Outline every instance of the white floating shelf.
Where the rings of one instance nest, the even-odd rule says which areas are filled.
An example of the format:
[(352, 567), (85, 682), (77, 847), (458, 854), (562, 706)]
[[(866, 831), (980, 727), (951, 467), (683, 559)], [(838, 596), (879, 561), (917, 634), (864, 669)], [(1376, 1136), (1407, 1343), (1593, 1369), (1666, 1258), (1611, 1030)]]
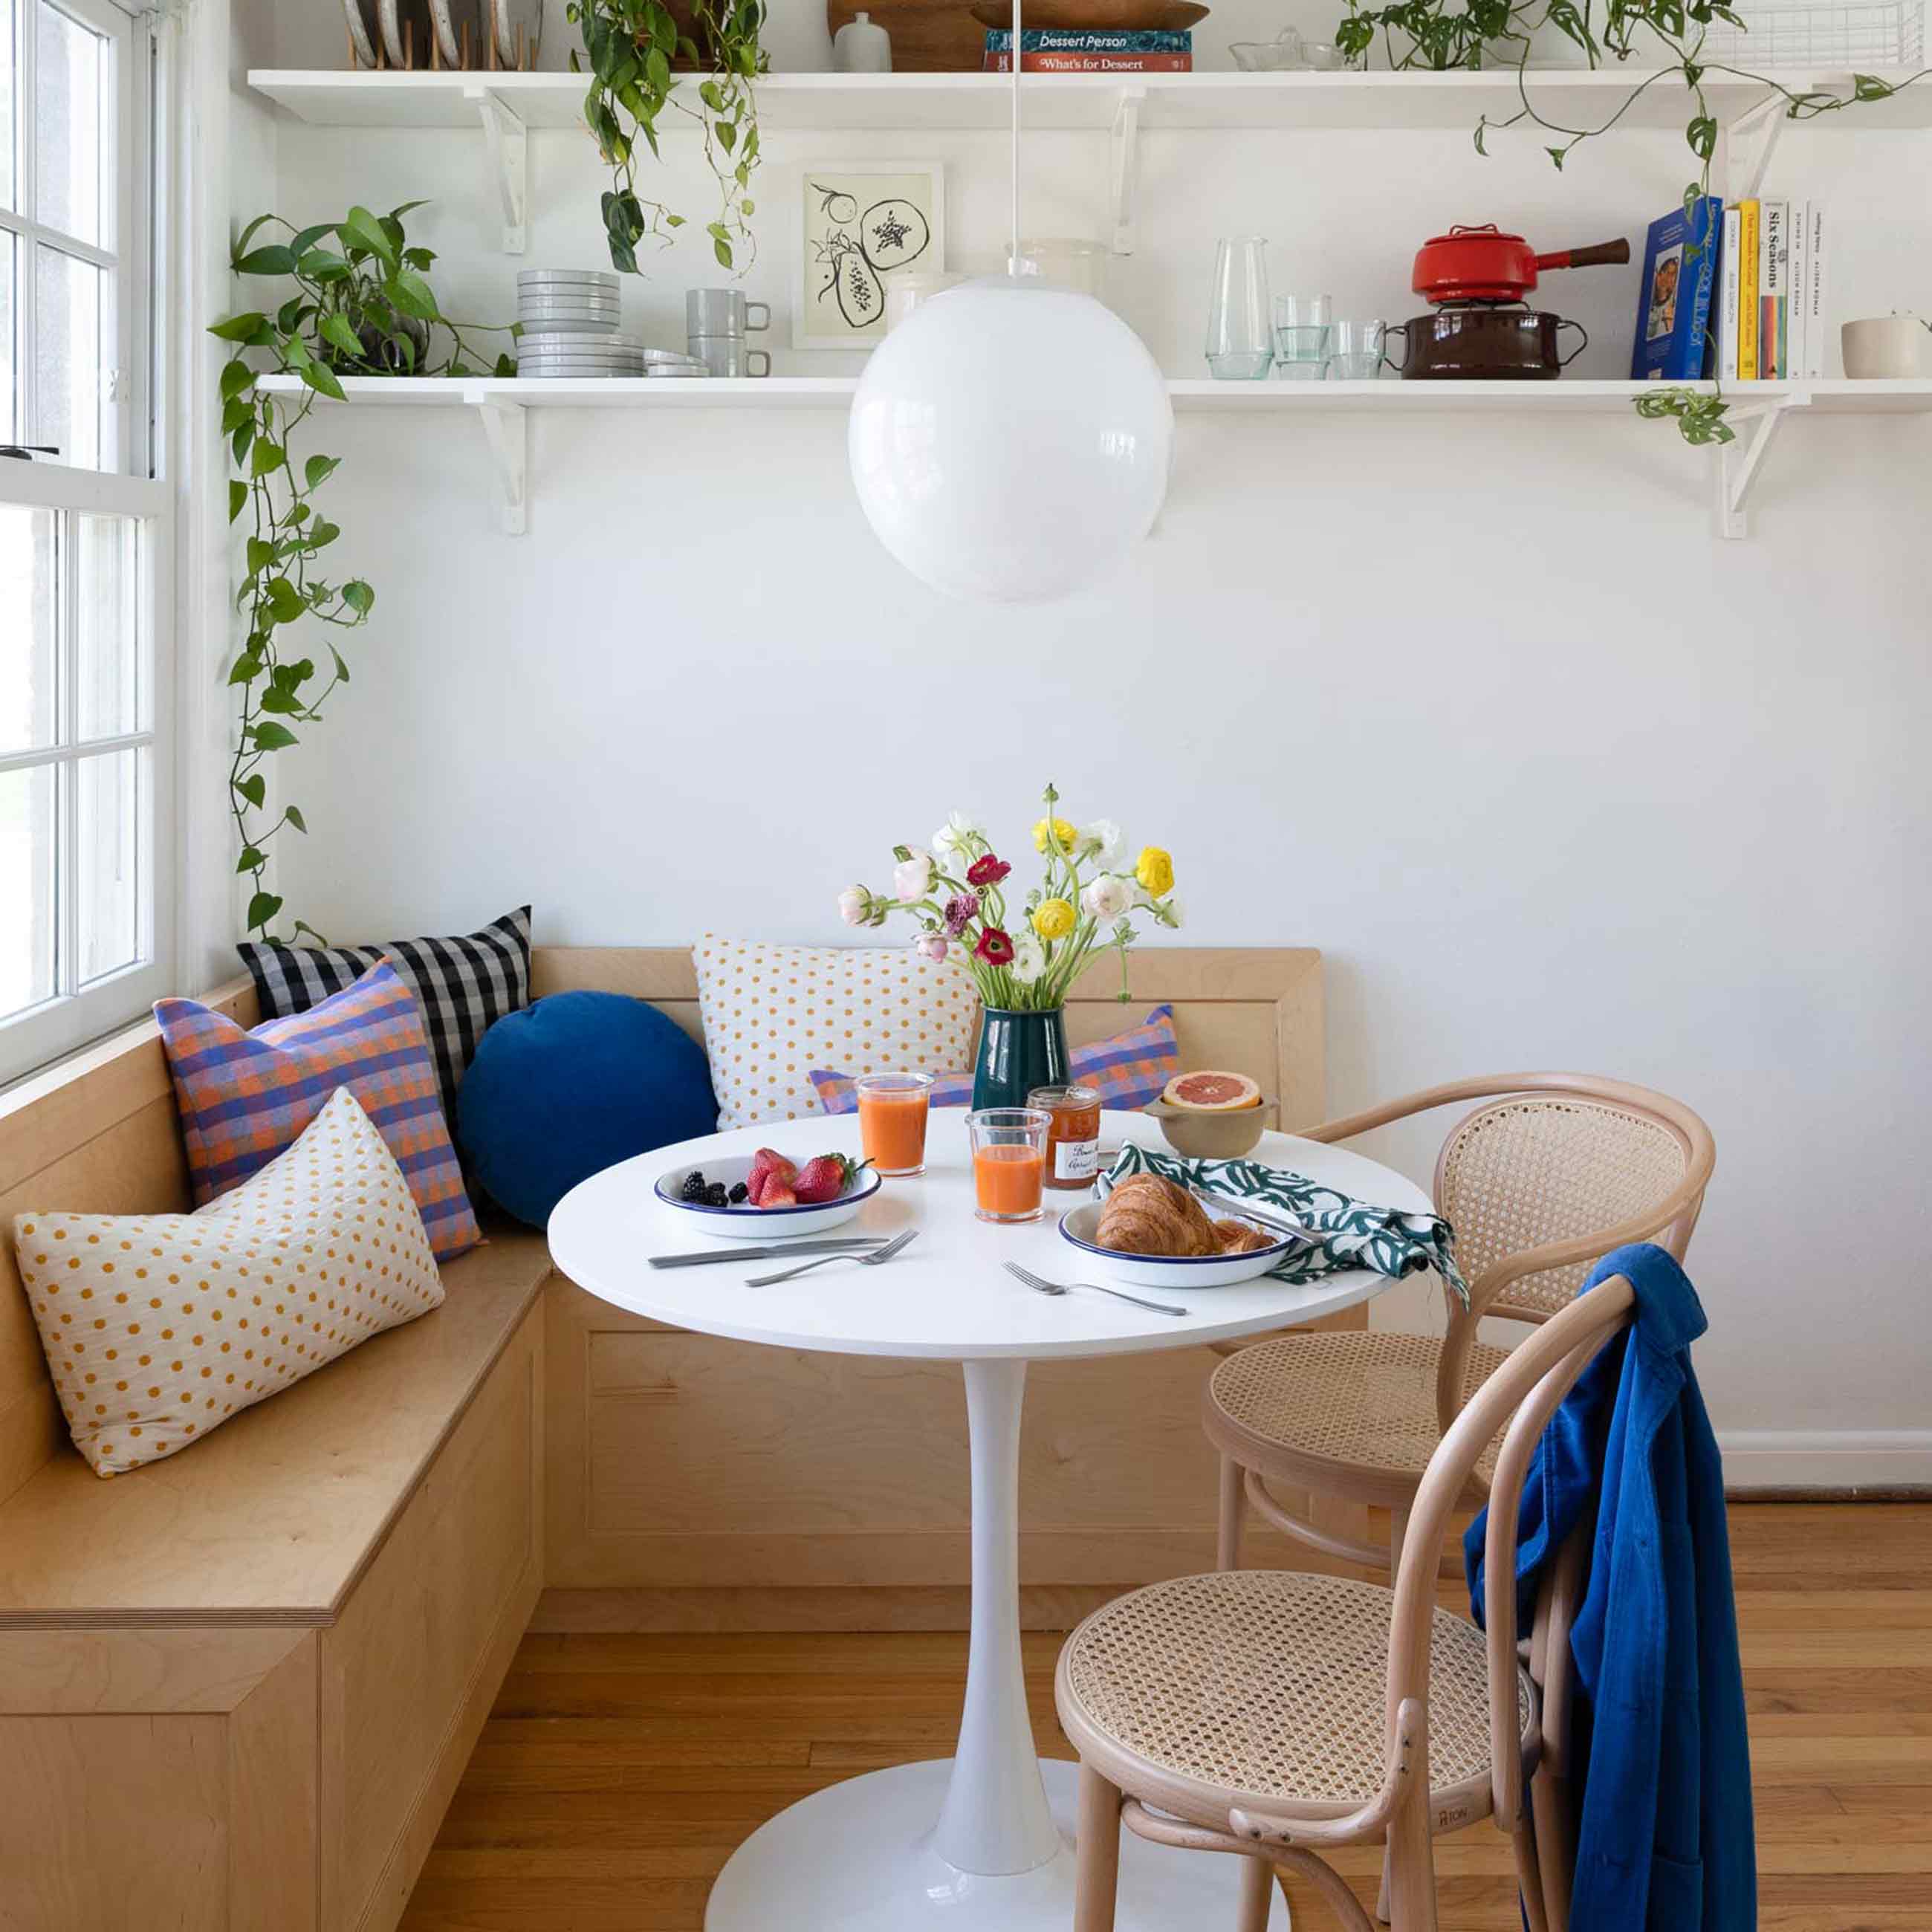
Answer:
[[(1138, 98), (1140, 130), (1468, 128), (1484, 114), (1504, 118), (1519, 104), (1514, 71), (1432, 73), (1028, 75), (1024, 84), (1026, 124), (1042, 129), (1111, 129), (1123, 94)], [(566, 128), (580, 123), (586, 80), (569, 73), (415, 73), (256, 70), (250, 85), (302, 122), (322, 126), (475, 128), (482, 95), (500, 103), (526, 128)], [(868, 75), (789, 72), (764, 76), (756, 86), (761, 126), (845, 130), (1004, 128), (1010, 115), (1010, 81), (1004, 76), (974, 73)], [(1594, 125), (1610, 118), (1649, 70), (1532, 70), (1527, 82), (1540, 113), (1568, 125)], [(1932, 80), (1891, 99), (1813, 122), (1818, 128), (1932, 128)], [(1692, 109), (1682, 83), (1667, 80), (1646, 90), (1618, 124), (1629, 129), (1682, 128)], [(1762, 82), (1708, 75), (1702, 85), (1712, 113), (1727, 125), (1775, 98)], [(1850, 84), (1849, 70), (1778, 71), (1774, 79), (1793, 91)], [(1883, 78), (1904, 80), (1906, 70), (1884, 70)]]
[[(1270, 416), (1296, 411), (1366, 414), (1628, 412), (1635, 398), (1661, 386), (1623, 381), (1220, 382), (1204, 379), (1171, 380), (1167, 386), (1177, 412)], [(856, 378), (776, 376), (766, 379), (582, 380), (409, 377), (345, 379), (348, 400), (352, 405), (392, 407), (514, 406), (534, 408), (844, 410), (856, 388)], [(1726, 394), (1736, 412), (1772, 403), (1808, 405), (1820, 413), (1932, 413), (1932, 380), (1831, 380), (1734, 383)], [(265, 376), (262, 388), (292, 394), (302, 388), (298, 377)]]
[[(765, 379), (584, 380), (406, 377), (345, 379), (347, 404), (357, 407), (474, 409), (478, 414), (501, 485), (502, 527), (513, 535), (525, 530), (528, 498), (528, 414), (532, 409), (840, 410), (848, 409), (857, 379), (778, 376)], [(1442, 415), (1630, 414), (1634, 399), (1657, 386), (1625, 381), (1219, 382), (1189, 378), (1167, 383), (1176, 412), (1281, 418), (1299, 413), (1335, 413), (1390, 419)], [(1720, 536), (1746, 536), (1745, 504), (1762, 462), (1784, 419), (1792, 413), (1932, 415), (1932, 380), (1826, 381), (1736, 383), (1728, 392), (1738, 439), (1712, 451), (1714, 526)], [(259, 386), (272, 393), (298, 394), (304, 386), (294, 376), (269, 376)]]

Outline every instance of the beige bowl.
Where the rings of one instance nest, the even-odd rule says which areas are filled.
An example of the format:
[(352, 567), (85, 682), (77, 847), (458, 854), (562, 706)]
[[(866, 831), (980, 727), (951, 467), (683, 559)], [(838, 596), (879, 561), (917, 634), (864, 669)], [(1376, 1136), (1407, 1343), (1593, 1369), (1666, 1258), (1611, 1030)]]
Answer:
[(1213, 1160), (1237, 1158), (1252, 1151), (1277, 1109), (1276, 1097), (1264, 1095), (1256, 1106), (1231, 1112), (1205, 1112), (1175, 1107), (1160, 1100), (1148, 1103), (1142, 1111), (1158, 1121), (1165, 1138), (1175, 1151), (1190, 1159)]

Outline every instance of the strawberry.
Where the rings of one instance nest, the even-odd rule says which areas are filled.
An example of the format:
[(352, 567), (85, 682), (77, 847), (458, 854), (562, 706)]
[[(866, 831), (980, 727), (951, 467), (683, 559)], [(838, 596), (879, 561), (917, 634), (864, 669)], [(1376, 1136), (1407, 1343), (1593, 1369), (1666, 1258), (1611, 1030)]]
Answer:
[(763, 1190), (757, 1198), (756, 1204), (761, 1209), (792, 1208), (798, 1204), (797, 1197), (791, 1186), (774, 1172), (768, 1172)]
[(798, 1202), (808, 1204), (819, 1204), (838, 1199), (867, 1163), (854, 1163), (846, 1155), (835, 1153), (821, 1155), (812, 1160), (796, 1175), (792, 1184)]
[(755, 1152), (746, 1183), (749, 1197), (754, 1204), (759, 1204), (766, 1176), (776, 1173), (784, 1182), (789, 1184), (797, 1172), (796, 1164), (782, 1154), (768, 1148), (761, 1148)]

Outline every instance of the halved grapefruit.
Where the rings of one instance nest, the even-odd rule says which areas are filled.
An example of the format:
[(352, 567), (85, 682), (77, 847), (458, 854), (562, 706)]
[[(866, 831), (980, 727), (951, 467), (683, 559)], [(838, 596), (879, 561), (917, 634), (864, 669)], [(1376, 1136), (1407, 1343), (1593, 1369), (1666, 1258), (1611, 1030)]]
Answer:
[(1162, 1100), (1168, 1106), (1191, 1112), (1220, 1113), (1239, 1111), (1258, 1106), (1262, 1097), (1257, 1082), (1242, 1075), (1222, 1071), (1204, 1070), (1179, 1075), (1170, 1081), (1163, 1090)]

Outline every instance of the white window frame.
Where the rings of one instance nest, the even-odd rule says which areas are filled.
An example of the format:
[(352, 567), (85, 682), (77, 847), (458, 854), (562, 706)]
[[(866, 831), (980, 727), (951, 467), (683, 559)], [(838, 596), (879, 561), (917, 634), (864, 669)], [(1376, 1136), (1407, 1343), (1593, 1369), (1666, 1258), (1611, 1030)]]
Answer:
[[(16, 439), (37, 442), (32, 249), (46, 244), (109, 271), (113, 314), (110, 424), (104, 427), (103, 463), (112, 466), (77, 468), (63, 460), (0, 458), (0, 503), (46, 510), (64, 519), (56, 588), (56, 743), (0, 757), (0, 772), (51, 768), (57, 789), (56, 820), (67, 843), (56, 854), (54, 993), (47, 1000), (0, 1022), (0, 1085), (139, 1018), (154, 999), (175, 990), (176, 965), (175, 490), (162, 472), (168, 442), (157, 420), (165, 330), (155, 268), (167, 257), (157, 228), (167, 206), (160, 114), (162, 57), (150, 18), (113, 0), (49, 0), (60, 12), (112, 41), (116, 50), (112, 234), (93, 247), (19, 212), (32, 208), (37, 0), (19, 0), (16, 55), (21, 106), (16, 134), (16, 208), (0, 208), (0, 226), (17, 238), (16, 345), (22, 406)], [(78, 766), (83, 758), (136, 748), (148, 752), (138, 913), (141, 957), (130, 965), (82, 984), (78, 938)], [(145, 647), (138, 661), (139, 729), (112, 737), (78, 740), (75, 542), (76, 519), (88, 514), (132, 519), (137, 526), (136, 623)]]

